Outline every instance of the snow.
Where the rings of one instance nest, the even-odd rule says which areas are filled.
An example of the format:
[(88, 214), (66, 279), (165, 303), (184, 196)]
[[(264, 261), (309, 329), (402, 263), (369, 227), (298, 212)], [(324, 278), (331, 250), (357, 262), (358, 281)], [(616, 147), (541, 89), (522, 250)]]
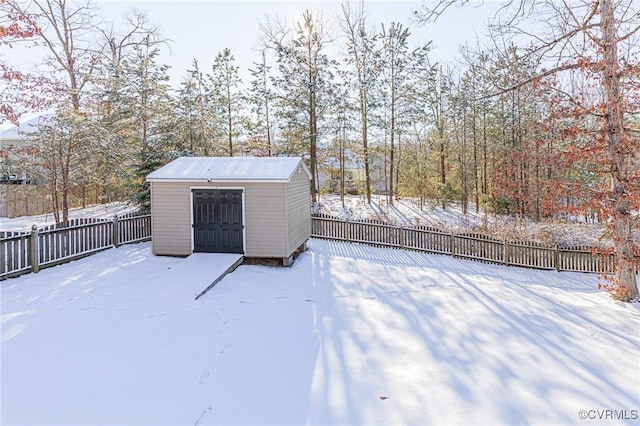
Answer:
[[(185, 274), (174, 280), (161, 279), (170, 269), (179, 268), (184, 259), (151, 255), (151, 243), (120, 246), (81, 260), (1, 282), (1, 424), (116, 425), (313, 424), (602, 424), (603, 410), (615, 410), (630, 419), (640, 407), (640, 311), (637, 304), (618, 303), (598, 289), (595, 275), (530, 270), (471, 262), (444, 256), (311, 239), (310, 248), (289, 268), (244, 264), (221, 280), (212, 290), (195, 302)], [(629, 424), (628, 420), (606, 420), (606, 424)], [(588, 420), (580, 420), (580, 410), (587, 410)]]
[(233, 268), (244, 256), (240, 254), (228, 253), (193, 253), (174, 267), (169, 270), (159, 277), (157, 285), (162, 286), (177, 281), (181, 282), (184, 290), (191, 289), (194, 298), (201, 296), (202, 292), (207, 289), (210, 285), (216, 282)]
[(298, 157), (181, 157), (151, 173), (147, 177), (147, 181), (176, 180), (232, 181), (256, 181), (260, 180), (275, 181), (288, 181), (301, 163), (302, 159)]
[[(114, 202), (110, 203), (92, 205), (84, 208), (69, 209), (69, 219), (84, 218), (98, 218), (111, 219), (116, 215), (121, 215), (139, 210), (137, 206), (124, 202)], [(33, 225), (40, 227), (55, 223), (55, 219), (53, 213), (33, 216), (25, 216), (14, 218), (6, 218), (0, 217), (0, 231), (30, 231)]]
[[(393, 205), (389, 205), (383, 195), (373, 195), (371, 205), (367, 204), (364, 196), (345, 196), (345, 207), (337, 195), (322, 195), (314, 211), (318, 213), (326, 214), (350, 220), (374, 219), (407, 226), (428, 226), (447, 232), (478, 232), (501, 238), (520, 241), (524, 240), (562, 246), (589, 246), (610, 245), (611, 241), (602, 238), (607, 232), (607, 224), (562, 221), (556, 220), (543, 220), (538, 222), (523, 217), (489, 214), (480, 209), (476, 212), (474, 203), (470, 203), (467, 213), (463, 215), (461, 202), (454, 202), (445, 209), (438, 205), (428, 201), (421, 207), (418, 199), (406, 198), (395, 200)], [(640, 243), (640, 236), (636, 231), (635, 239)]]
[(467, 230), (471, 227), (483, 226), (489, 218), (484, 212), (476, 213), (474, 209), (470, 208), (466, 215), (462, 214), (460, 205), (454, 204), (445, 210), (433, 204), (427, 202), (421, 207), (418, 199), (406, 198), (395, 200), (393, 205), (389, 205), (384, 195), (372, 195), (371, 204), (366, 204), (366, 198), (362, 196), (345, 195), (345, 206), (343, 207), (339, 196), (331, 194), (321, 195), (316, 212), (354, 221), (370, 219), (385, 221), (397, 224), (408, 225), (420, 225), (451, 229), (462, 229)]

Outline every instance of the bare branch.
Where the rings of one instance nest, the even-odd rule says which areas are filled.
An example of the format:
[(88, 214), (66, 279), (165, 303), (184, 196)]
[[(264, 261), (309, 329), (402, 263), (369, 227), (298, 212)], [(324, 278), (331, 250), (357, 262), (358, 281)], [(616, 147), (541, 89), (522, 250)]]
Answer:
[(566, 64), (564, 65), (547, 70), (541, 73), (521, 81), (513, 85), (506, 88), (503, 88), (496, 92), (483, 96), (474, 99), (475, 101), (491, 98), (505, 94), (513, 91), (535, 82), (547, 77), (558, 73), (564, 71), (580, 68), (585, 65), (579, 64)]

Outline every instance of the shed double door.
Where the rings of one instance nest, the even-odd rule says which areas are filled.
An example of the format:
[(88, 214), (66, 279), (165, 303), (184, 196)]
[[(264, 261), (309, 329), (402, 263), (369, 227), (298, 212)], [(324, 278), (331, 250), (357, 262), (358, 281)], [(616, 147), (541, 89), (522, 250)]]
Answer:
[(234, 189), (193, 189), (192, 193), (193, 205), (193, 226), (194, 252), (225, 253), (244, 253), (243, 244), (243, 236), (244, 232), (243, 219), (242, 190)]

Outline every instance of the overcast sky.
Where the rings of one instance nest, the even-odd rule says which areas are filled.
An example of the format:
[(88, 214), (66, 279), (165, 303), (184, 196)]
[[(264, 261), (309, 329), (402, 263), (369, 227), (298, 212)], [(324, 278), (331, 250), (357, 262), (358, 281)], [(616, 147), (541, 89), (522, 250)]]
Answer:
[[(276, 1), (272, 0), (236, 1), (211, 0), (189, 1), (140, 0), (132, 1), (110, 0), (93, 0), (101, 9), (101, 16), (118, 26), (126, 12), (134, 8), (144, 12), (159, 29), (161, 36), (171, 40), (170, 49), (166, 48), (158, 62), (172, 66), (170, 73), (173, 85), (178, 85), (190, 67), (194, 58), (198, 59), (201, 70), (208, 71), (216, 54), (229, 47), (242, 71), (260, 59), (259, 46), (259, 22), (264, 22), (266, 16), (294, 19), (298, 18), (305, 9), (320, 10), (326, 19), (333, 19), (340, 10), (340, 1)], [(419, 27), (409, 22), (409, 18), (413, 11), (421, 5), (421, 1), (366, 1), (365, 5), (370, 23), (379, 27), (381, 23), (399, 22), (409, 27), (412, 34), (410, 40), (414, 46), (433, 40), (433, 58), (442, 61), (452, 60), (457, 54), (458, 46), (466, 41), (472, 42), (476, 33), (482, 34), (487, 20), (494, 16), (501, 3), (493, 0), (473, 0), (465, 7), (452, 7), (435, 23), (424, 25)], [(40, 59), (33, 57), (24, 57), (24, 63), (39, 63)], [(0, 130), (11, 126), (7, 123), (2, 123)]]
[[(202, 69), (208, 68), (218, 52), (228, 47), (241, 67), (250, 66), (253, 61), (259, 60), (258, 44), (260, 35), (259, 24), (267, 15), (297, 19), (305, 9), (320, 10), (326, 19), (333, 19), (340, 11), (340, 1), (275, 1), (271, 0), (255, 1), (175, 1), (141, 0), (133, 1), (104, 0), (98, 1), (107, 19), (117, 22), (127, 10), (134, 8), (145, 11), (164, 37), (171, 39), (171, 52), (162, 57), (163, 61), (173, 67), (172, 76), (180, 79), (191, 65), (194, 58), (198, 59)], [(484, 1), (481, 6), (452, 7), (436, 23), (418, 27), (408, 22), (412, 11), (420, 7), (421, 1), (366, 1), (365, 6), (371, 24), (399, 22), (411, 27), (412, 34), (410, 38), (416, 45), (432, 39), (435, 47), (434, 56), (447, 59), (453, 58), (459, 44), (473, 38), (475, 32), (482, 32), (486, 19), (494, 15), (500, 4), (496, 1)]]

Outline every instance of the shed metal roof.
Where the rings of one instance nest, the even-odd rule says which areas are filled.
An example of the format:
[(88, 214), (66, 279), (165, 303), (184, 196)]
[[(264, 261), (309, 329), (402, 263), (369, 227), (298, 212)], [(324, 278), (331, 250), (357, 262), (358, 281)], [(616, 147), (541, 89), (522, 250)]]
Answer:
[(300, 157), (180, 157), (148, 175), (145, 180), (152, 182), (157, 181), (206, 181), (210, 182), (221, 181), (279, 181), (288, 182), (301, 163), (305, 172), (310, 177), (309, 172)]

